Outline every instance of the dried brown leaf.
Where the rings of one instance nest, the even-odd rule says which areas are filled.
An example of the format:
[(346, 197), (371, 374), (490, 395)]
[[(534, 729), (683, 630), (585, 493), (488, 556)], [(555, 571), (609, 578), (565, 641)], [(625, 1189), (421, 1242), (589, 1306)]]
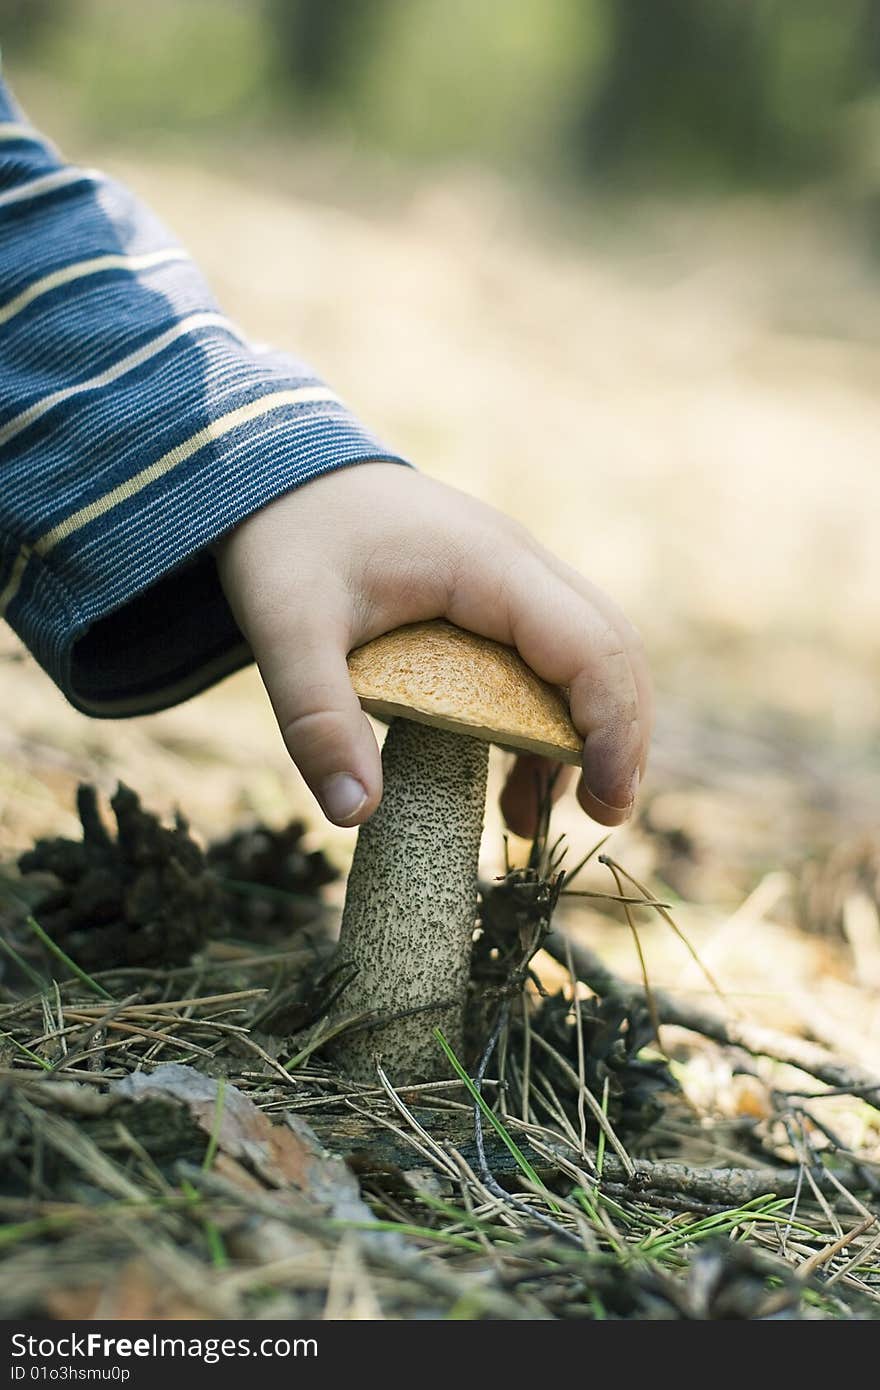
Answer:
[(136, 1072), (113, 1085), (113, 1095), (135, 1100), (162, 1098), (184, 1105), (195, 1122), (216, 1144), (218, 1169), (239, 1186), (253, 1186), (253, 1174), (266, 1186), (283, 1190), (295, 1189), (336, 1216), (349, 1215), (362, 1220), (366, 1209), (361, 1202), (357, 1183), (342, 1160), (327, 1153), (309, 1126), (297, 1117), (286, 1115), (282, 1123), (275, 1124), (234, 1086), (226, 1084), (220, 1097), (218, 1081), (187, 1066), (168, 1063), (150, 1074)]

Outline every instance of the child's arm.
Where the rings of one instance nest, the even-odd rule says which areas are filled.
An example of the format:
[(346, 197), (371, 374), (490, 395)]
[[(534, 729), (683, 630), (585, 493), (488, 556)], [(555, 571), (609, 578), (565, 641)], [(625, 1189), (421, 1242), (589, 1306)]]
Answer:
[(90, 715), (109, 716), (144, 713), (177, 702), (251, 659), (220, 587), (211, 546), (223, 533), (278, 496), (322, 474), (367, 459), (394, 459), (308, 367), (281, 353), (255, 351), (219, 310), (198, 269), (157, 219), (130, 192), (97, 172), (70, 165), (25, 120), (0, 82), (0, 610), (73, 704)]
[[(625, 818), (646, 750), (650, 719), (648, 678), (635, 634), (610, 601), (503, 516), (407, 469), (355, 420), (308, 368), (281, 354), (255, 352), (218, 310), (199, 272), (152, 214), (110, 179), (69, 165), (25, 122), (0, 83), (0, 616), (5, 616), (73, 704), (90, 714), (109, 716), (145, 713), (185, 699), (256, 656), (293, 758), (332, 819), (353, 826), (369, 816), (381, 792), (378, 752), (346, 678), (344, 655), (350, 647), (402, 622), (439, 615), (514, 645), (541, 675), (571, 686), (573, 717), (587, 737), (581, 802), (596, 819), (611, 825)], [(528, 829), (533, 816), (533, 760), (519, 761), (502, 803), (513, 828)]]

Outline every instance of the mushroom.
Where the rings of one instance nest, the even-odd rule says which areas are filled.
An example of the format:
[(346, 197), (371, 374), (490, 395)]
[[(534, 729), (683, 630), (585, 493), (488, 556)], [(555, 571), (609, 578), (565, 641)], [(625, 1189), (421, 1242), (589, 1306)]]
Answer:
[(341, 1012), (371, 1010), (387, 1017), (369, 1028), (343, 1031), (333, 1049), (337, 1063), (352, 1080), (373, 1080), (377, 1054), (395, 1078), (407, 1082), (448, 1076), (448, 1066), (432, 1032), (439, 1025), (455, 1050), (461, 1049), (476, 905), (478, 859), (485, 803), (489, 743), (536, 753), (558, 761), (580, 764), (583, 741), (571, 722), (565, 693), (541, 680), (512, 649), (440, 620), (397, 628), (354, 651), (349, 658), (351, 681), (365, 711), (391, 721), (383, 750), (384, 793), (377, 811), (360, 829), (348, 883), (339, 944), (339, 962), (354, 969), (337, 1007)]

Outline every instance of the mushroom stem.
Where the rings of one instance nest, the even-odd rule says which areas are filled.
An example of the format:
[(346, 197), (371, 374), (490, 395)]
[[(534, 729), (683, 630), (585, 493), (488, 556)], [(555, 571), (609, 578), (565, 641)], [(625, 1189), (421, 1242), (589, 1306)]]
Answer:
[(432, 1033), (439, 1025), (455, 1050), (460, 1050), (476, 908), (478, 858), (486, 794), (488, 744), (470, 737), (398, 718), (390, 726), (383, 749), (384, 792), (380, 807), (360, 830), (347, 889), (338, 960), (358, 971), (340, 999), (343, 1011), (376, 1010), (391, 1017), (409, 1009), (419, 1011), (363, 1030), (342, 1033), (333, 1055), (345, 1073), (355, 1080), (373, 1081), (377, 1054), (393, 1080), (408, 1082), (449, 1076), (449, 1067)]

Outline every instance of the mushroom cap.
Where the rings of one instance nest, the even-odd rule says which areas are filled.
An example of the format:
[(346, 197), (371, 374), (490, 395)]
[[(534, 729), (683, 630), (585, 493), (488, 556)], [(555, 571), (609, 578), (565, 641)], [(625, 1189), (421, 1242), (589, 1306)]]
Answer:
[(446, 729), (512, 749), (529, 751), (555, 760), (580, 765), (584, 742), (571, 720), (565, 691), (540, 679), (513, 649), (440, 620), (408, 624), (375, 639), (351, 653), (347, 662), (353, 686), (365, 711), (384, 719), (400, 717)]

